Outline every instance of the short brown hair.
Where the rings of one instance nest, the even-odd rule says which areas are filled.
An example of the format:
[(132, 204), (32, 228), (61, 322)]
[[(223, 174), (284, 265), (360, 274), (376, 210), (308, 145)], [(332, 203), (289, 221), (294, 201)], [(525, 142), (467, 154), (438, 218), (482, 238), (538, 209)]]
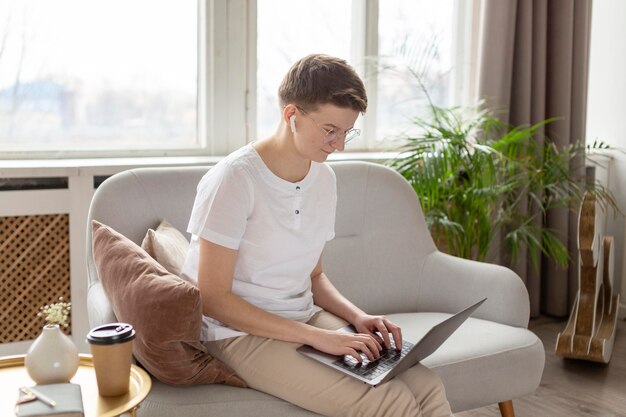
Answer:
[(354, 69), (343, 59), (321, 54), (311, 54), (295, 62), (282, 81), (279, 90), (279, 97), (281, 108), (291, 103), (308, 110), (314, 110), (319, 104), (331, 104), (344, 108), (350, 108), (359, 112), (364, 113), (367, 107), (367, 96), (363, 82)]

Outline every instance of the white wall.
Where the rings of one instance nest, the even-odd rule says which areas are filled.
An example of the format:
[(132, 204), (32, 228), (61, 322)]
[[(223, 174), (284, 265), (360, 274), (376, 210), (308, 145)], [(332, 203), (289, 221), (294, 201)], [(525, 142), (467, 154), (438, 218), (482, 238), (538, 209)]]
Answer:
[[(625, 126), (626, 116), (626, 47), (623, 42), (626, 37), (626, 0), (601, 0), (593, 2), (592, 19), (587, 126), (586, 138), (588, 143), (598, 139), (625, 152), (612, 152), (614, 158), (610, 167), (609, 186), (617, 198), (621, 210), (626, 214), (626, 130)], [(622, 318), (626, 307), (626, 284), (621, 284), (626, 277), (626, 271), (624, 239), (625, 223), (623, 215), (616, 218), (608, 217), (607, 230), (613, 234), (615, 241), (615, 285), (617, 291), (621, 290)]]

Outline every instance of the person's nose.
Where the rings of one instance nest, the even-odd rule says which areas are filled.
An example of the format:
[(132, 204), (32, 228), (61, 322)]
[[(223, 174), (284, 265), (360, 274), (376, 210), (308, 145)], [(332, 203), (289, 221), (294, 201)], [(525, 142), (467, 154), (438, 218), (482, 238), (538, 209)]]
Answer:
[(331, 146), (335, 149), (339, 151), (343, 151), (345, 147), (345, 135), (339, 135), (332, 143), (331, 141)]

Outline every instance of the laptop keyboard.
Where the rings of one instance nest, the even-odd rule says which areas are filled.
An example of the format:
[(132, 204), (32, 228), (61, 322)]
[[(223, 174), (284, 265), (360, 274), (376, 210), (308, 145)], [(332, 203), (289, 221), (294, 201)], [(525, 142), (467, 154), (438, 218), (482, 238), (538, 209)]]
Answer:
[(336, 365), (367, 380), (371, 380), (392, 369), (399, 360), (405, 356), (414, 345), (411, 342), (403, 341), (402, 351), (395, 350), (395, 346), (392, 339), (392, 348), (388, 350), (384, 349), (380, 352), (381, 356), (378, 360), (371, 362), (368, 360), (365, 354), (361, 353), (363, 362), (359, 363), (354, 357), (347, 355), (333, 362)]

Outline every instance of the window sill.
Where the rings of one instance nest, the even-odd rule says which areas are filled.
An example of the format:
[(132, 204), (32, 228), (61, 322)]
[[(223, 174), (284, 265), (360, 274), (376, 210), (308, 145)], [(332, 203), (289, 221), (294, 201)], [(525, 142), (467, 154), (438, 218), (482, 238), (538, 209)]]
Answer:
[[(167, 157), (142, 157), (108, 158), (60, 159), (42, 159), (0, 160), (0, 177), (39, 177), (62, 176), (93, 175), (109, 175), (129, 169), (141, 167), (174, 166), (192, 166), (213, 165), (221, 160), (224, 156), (171, 156)], [(383, 163), (398, 154), (393, 152), (346, 152), (331, 155), (328, 161), (367, 161), (379, 163)]]

